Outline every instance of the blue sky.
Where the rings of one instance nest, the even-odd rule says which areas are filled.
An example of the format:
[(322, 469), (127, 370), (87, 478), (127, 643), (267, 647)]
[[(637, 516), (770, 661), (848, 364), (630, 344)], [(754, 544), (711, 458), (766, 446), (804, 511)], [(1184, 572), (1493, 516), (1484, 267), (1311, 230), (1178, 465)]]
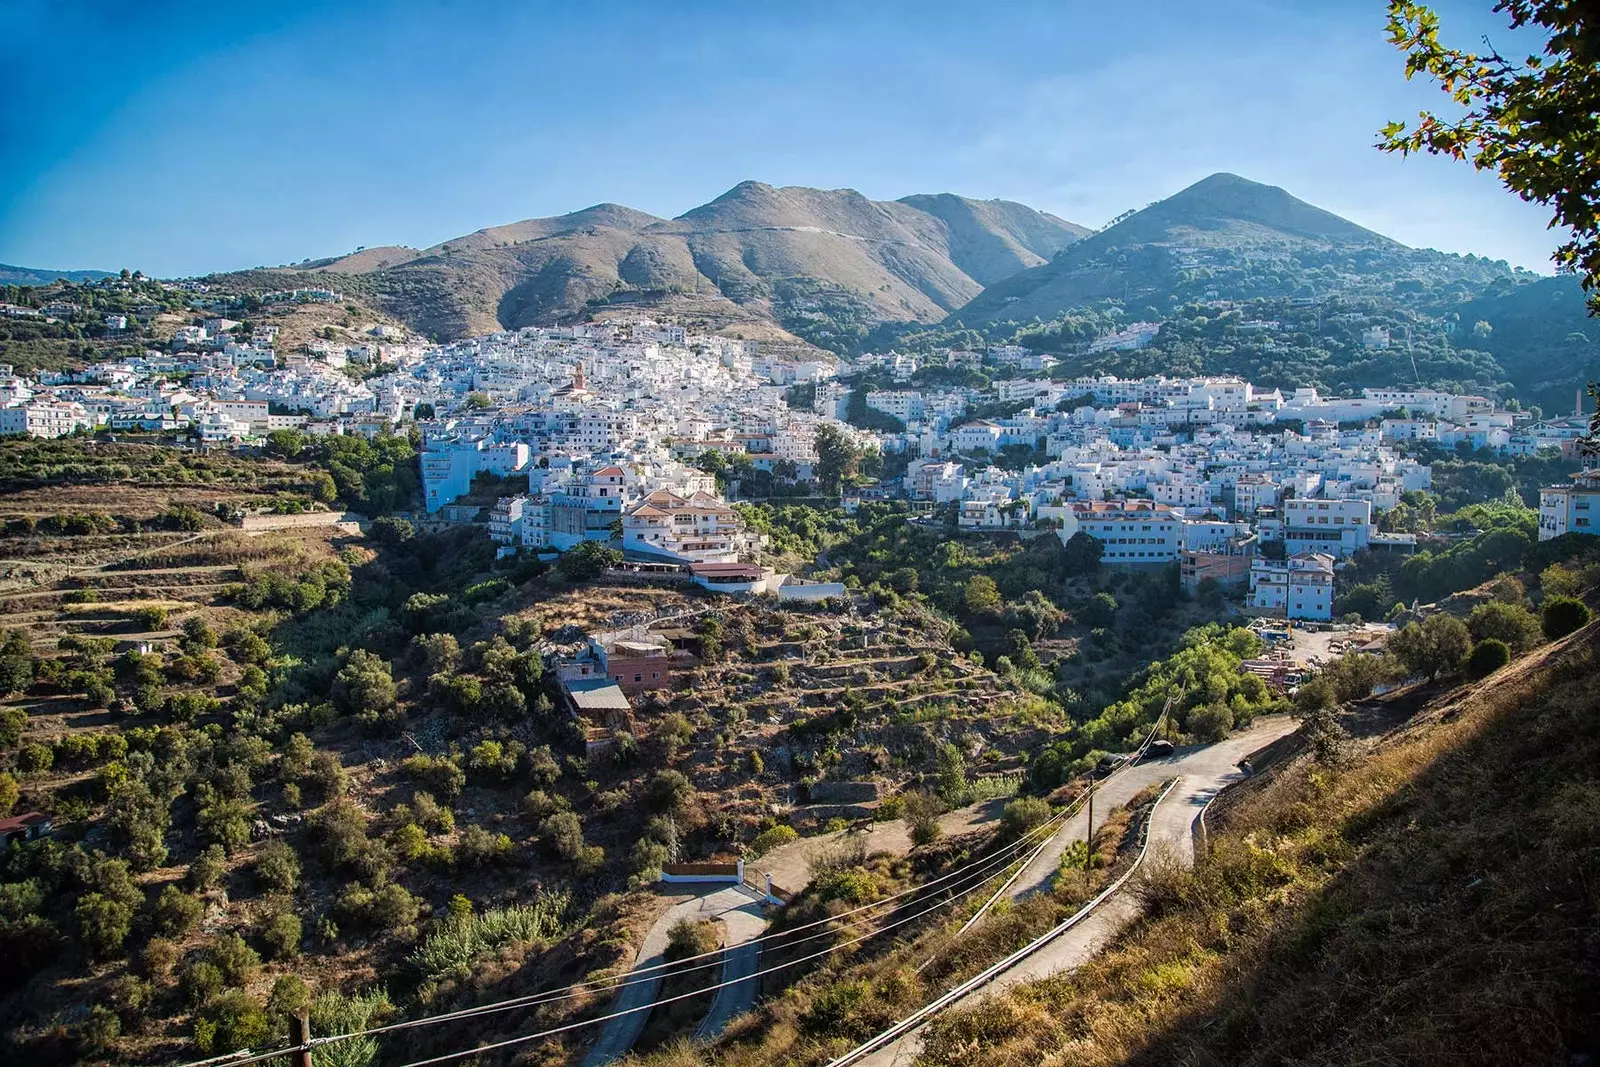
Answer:
[[(1222, 169), (1271, 184), (1408, 243), (1499, 258), (1545, 272), (1555, 240), (1544, 208), (1519, 202), (1492, 177), (1444, 160), (1388, 157), (1370, 148), (1379, 126), (1444, 98), (1429, 85), (1403, 81), (1401, 56), (1383, 39), (1384, 0), (1154, 0), (951, 3), (763, 3), (459, 0), (185, 3), (0, 0), (0, 261), (55, 269), (135, 267), (162, 277), (282, 263), (389, 243), (424, 246), (486, 226), (612, 201), (671, 217), (745, 180), (858, 189), (875, 199), (938, 191), (1015, 199), (1092, 227)], [(1441, 0), (1446, 37), (1473, 46), (1486, 31), (1508, 40), (1485, 0)]]

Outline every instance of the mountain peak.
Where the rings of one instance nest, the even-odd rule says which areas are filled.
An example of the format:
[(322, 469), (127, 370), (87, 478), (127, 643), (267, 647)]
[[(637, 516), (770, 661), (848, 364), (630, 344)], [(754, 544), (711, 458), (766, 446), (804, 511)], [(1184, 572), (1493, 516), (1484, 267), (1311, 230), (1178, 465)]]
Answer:
[(1277, 240), (1306, 240), (1345, 245), (1394, 245), (1393, 240), (1299, 199), (1280, 187), (1259, 183), (1226, 171), (1211, 175), (1137, 213), (1107, 231), (1125, 239), (1131, 234), (1141, 241), (1160, 241), (1159, 233), (1176, 238), (1190, 231), (1250, 231), (1259, 238)]

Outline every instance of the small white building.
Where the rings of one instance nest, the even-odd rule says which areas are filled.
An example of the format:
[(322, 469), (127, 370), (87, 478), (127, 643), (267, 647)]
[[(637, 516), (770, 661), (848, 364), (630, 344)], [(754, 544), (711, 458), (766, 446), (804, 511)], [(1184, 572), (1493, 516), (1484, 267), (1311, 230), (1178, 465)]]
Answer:
[(1325, 553), (1301, 553), (1280, 561), (1258, 556), (1251, 562), (1249, 606), (1257, 610), (1294, 619), (1328, 622), (1332, 617), (1334, 574), (1334, 557)]
[(1588, 469), (1572, 476), (1572, 485), (1548, 487), (1540, 490), (1538, 540), (1548, 540), (1570, 533), (1594, 534), (1600, 531), (1600, 469)]

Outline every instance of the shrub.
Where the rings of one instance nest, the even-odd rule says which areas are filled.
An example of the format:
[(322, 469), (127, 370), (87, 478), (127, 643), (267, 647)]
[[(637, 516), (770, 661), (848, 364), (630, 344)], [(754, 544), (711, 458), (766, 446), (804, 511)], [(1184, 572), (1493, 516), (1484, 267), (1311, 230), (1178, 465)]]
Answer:
[(233, 986), (244, 986), (254, 975), (260, 966), (260, 956), (237, 934), (229, 934), (218, 938), (207, 951), (206, 958), (216, 967), (226, 983)]
[(347, 887), (334, 904), (335, 911), (344, 919), (357, 925), (384, 931), (403, 931), (414, 924), (420, 912), (420, 905), (417, 899), (401, 886), (394, 883), (385, 884), (375, 890), (353, 883)]
[(1508, 603), (1496, 600), (1477, 605), (1468, 617), (1467, 624), (1472, 638), (1479, 642), (1489, 639), (1497, 639), (1514, 651), (1523, 652), (1538, 643), (1541, 630), (1540, 620), (1519, 604)]
[(1587, 624), (1591, 617), (1591, 611), (1582, 601), (1566, 596), (1554, 596), (1546, 599), (1541, 610), (1541, 620), (1543, 632), (1547, 638), (1554, 640), (1567, 635)]
[(179, 979), (180, 988), (189, 1005), (197, 1007), (220, 993), (224, 986), (223, 976), (218, 968), (208, 960), (203, 959), (193, 962), (185, 967)]
[(169, 976), (181, 956), (181, 952), (175, 942), (163, 937), (152, 937), (139, 957), (140, 967), (146, 976), (154, 980), (163, 980)]
[(272, 892), (292, 893), (299, 884), (301, 869), (299, 859), (293, 848), (283, 841), (273, 840), (263, 845), (256, 857), (253, 868), (256, 876), (265, 888)]
[(105, 1005), (97, 1004), (90, 1008), (88, 1016), (83, 1023), (80, 1032), (85, 1049), (93, 1053), (103, 1055), (112, 1049), (122, 1032), (121, 1020), (117, 1013)]
[(912, 792), (903, 795), (901, 802), (902, 815), (910, 828), (912, 840), (915, 845), (925, 845), (937, 840), (942, 831), (938, 819), (943, 807), (937, 797), (926, 792)]
[(795, 840), (800, 836), (792, 826), (781, 824), (772, 827), (759, 833), (750, 844), (749, 851), (752, 856), (761, 856), (775, 848)]
[(465, 977), (471, 973), (471, 965), (479, 956), (510, 943), (537, 944), (547, 942), (563, 932), (570, 897), (563, 893), (547, 893), (541, 890), (534, 903), (489, 910), (476, 917), (470, 910), (454, 911), (435, 925), (428, 937), (411, 955), (409, 962), (423, 981), (438, 981), (447, 977)]
[(17, 756), (17, 768), (25, 772), (36, 772), (41, 773), (49, 770), (54, 764), (54, 753), (51, 745), (35, 742), (22, 747)]
[(1219, 741), (1225, 738), (1234, 725), (1234, 713), (1228, 705), (1219, 703), (1207, 705), (1189, 712), (1187, 719), (1187, 731), (1199, 740), (1209, 742)]
[(657, 773), (648, 785), (647, 796), (653, 810), (662, 811), (678, 811), (694, 797), (694, 789), (688, 778), (679, 771), (666, 770)]
[(556, 567), (561, 576), (571, 582), (589, 581), (599, 577), (606, 569), (618, 565), (622, 560), (622, 553), (595, 541), (583, 541), (573, 548), (563, 553), (557, 562)]
[(474, 824), (466, 827), (461, 836), (456, 853), (458, 861), (464, 866), (471, 868), (481, 867), (504, 860), (512, 850), (512, 841), (505, 833), (494, 833)]
[(1388, 651), (1395, 655), (1411, 676), (1425, 676), (1431, 681), (1460, 667), (1470, 650), (1470, 637), (1466, 625), (1451, 615), (1432, 615), (1421, 623), (1411, 623), (1392, 635), (1387, 642)]
[(176, 884), (167, 884), (160, 892), (153, 907), (152, 918), (156, 930), (165, 935), (180, 938), (198, 924), (203, 912), (203, 906), (200, 900), (184, 892)]
[(1012, 838), (1019, 837), (1049, 820), (1052, 814), (1051, 806), (1043, 799), (1031, 797), (1016, 798), (1005, 805), (1001, 819), (1000, 828), (1002, 835)]
[(1476, 679), (1483, 678), (1508, 664), (1511, 658), (1511, 648), (1503, 641), (1496, 638), (1486, 638), (1475, 645), (1467, 661), (1466, 670), (1469, 677)]
[(455, 762), (445, 757), (435, 757), (419, 754), (406, 759), (401, 767), (407, 774), (421, 781), (432, 793), (448, 798), (458, 797), (465, 784), (465, 773)]
[(0, 772), (0, 818), (9, 815), (19, 799), (19, 786), (14, 776), (7, 772)]
[(664, 952), (664, 958), (668, 963), (708, 954), (717, 950), (721, 944), (720, 928), (716, 922), (680, 919), (669, 928), (668, 944)]
[(163, 629), (166, 625), (168, 618), (168, 610), (160, 605), (145, 605), (134, 610), (130, 616), (131, 620), (140, 631), (155, 631)]
[(88, 892), (79, 898), (74, 910), (80, 935), (90, 954), (98, 959), (108, 959), (118, 954), (131, 931), (134, 914), (132, 903), (97, 892)]
[(195, 1039), (197, 1047), (204, 1053), (215, 1053), (256, 1046), (264, 1043), (269, 1035), (269, 1026), (265, 1011), (260, 1002), (241, 990), (229, 990), (207, 1001), (197, 1014), (195, 1022)]
[(577, 815), (571, 812), (558, 812), (549, 816), (541, 823), (540, 833), (546, 848), (558, 857), (568, 860), (574, 860), (578, 858), (584, 846), (582, 825)]
[(274, 959), (286, 959), (299, 954), (303, 933), (302, 919), (290, 911), (278, 911), (269, 916), (263, 925), (260, 934), (260, 938), (270, 957)]
[(213, 888), (220, 883), (227, 870), (227, 863), (225, 851), (219, 845), (210, 845), (199, 854), (189, 868), (189, 882), (193, 888), (201, 890)]

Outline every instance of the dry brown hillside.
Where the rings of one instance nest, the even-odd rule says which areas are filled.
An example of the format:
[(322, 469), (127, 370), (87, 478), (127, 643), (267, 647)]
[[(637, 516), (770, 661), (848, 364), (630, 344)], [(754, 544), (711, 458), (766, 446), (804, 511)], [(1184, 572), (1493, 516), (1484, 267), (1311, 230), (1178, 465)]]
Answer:
[(1010, 201), (973, 201), (943, 193), (890, 202), (873, 201), (852, 190), (823, 190), (745, 182), (710, 202), (669, 221), (611, 203), (569, 214), (491, 227), (420, 250), (389, 245), (265, 273), (260, 282), (290, 277), (303, 286), (318, 280), (353, 293), (429, 335), (447, 338), (547, 322), (621, 303), (704, 316), (709, 322), (774, 324), (821, 344), (843, 331), (884, 321), (937, 321), (995, 281), (1044, 262), (1087, 232), (1083, 228)]

